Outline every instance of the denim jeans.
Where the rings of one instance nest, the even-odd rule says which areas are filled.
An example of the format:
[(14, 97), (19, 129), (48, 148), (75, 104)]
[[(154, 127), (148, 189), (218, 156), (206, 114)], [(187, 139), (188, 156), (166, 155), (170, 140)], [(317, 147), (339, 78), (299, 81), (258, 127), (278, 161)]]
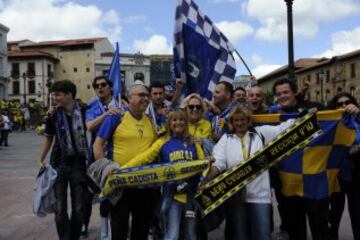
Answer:
[[(85, 169), (69, 167), (63, 167), (59, 170), (58, 168), (58, 176), (54, 186), (56, 201), (55, 218), (56, 226), (58, 234), (60, 240), (74, 240), (79, 239), (81, 231), (81, 226), (83, 218), (83, 197), (85, 185), (84, 184)], [(67, 211), (67, 199), (68, 185), (70, 185), (71, 203), (71, 217), (69, 218)]]
[(230, 239), (239, 240), (237, 239), (246, 240), (271, 240), (271, 204), (263, 203), (246, 203), (237, 201), (237, 198), (232, 198), (227, 202), (226, 211), (226, 218), (225, 239), (230, 240)]
[(164, 240), (176, 240), (179, 238), (180, 232), (180, 226), (183, 221), (183, 232), (181, 235), (187, 240), (195, 240), (197, 239), (196, 234), (196, 220), (195, 216), (193, 217), (185, 217), (185, 210), (188, 209), (186, 204), (181, 203), (174, 200), (173, 200), (170, 205), (170, 206), (166, 215), (166, 229), (165, 233)]

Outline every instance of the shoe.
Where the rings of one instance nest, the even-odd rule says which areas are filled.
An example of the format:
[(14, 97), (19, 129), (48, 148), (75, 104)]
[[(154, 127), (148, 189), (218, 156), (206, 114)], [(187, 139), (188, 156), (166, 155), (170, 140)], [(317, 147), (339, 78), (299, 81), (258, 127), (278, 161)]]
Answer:
[(280, 240), (289, 240), (289, 236), (287, 232), (283, 231), (280, 231), (275, 234), (275, 238), (273, 239)]
[(85, 238), (88, 236), (88, 226), (86, 225), (82, 225), (81, 235)]

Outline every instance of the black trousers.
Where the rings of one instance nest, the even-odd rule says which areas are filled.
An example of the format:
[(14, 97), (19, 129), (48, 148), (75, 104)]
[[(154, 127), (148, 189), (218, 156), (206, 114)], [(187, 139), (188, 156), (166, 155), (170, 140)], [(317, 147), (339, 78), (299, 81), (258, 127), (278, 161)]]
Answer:
[(90, 221), (92, 210), (92, 201), (94, 196), (93, 194), (89, 192), (87, 188), (84, 189), (83, 204), (83, 225), (88, 226)]
[(8, 145), (8, 137), (10, 130), (1, 130), (1, 135), (0, 144), (1, 146), (4, 142), (5, 145)]
[(153, 218), (154, 196), (153, 189), (125, 189), (121, 198), (114, 207), (113, 206), (110, 212), (111, 220), (111, 231), (113, 240), (126, 240), (128, 235), (129, 227), (129, 219), (130, 213), (132, 217), (131, 224), (131, 231), (130, 240), (147, 240), (149, 232), (150, 225)]
[(285, 197), (285, 208), (289, 217), (288, 216), (287, 222), (288, 220), (287, 228), (291, 240), (307, 240), (307, 234), (306, 215), (308, 218), (311, 232), (313, 240), (330, 240), (330, 230), (328, 225), (329, 213), (329, 198), (317, 200), (301, 197)]
[[(85, 169), (80, 169), (69, 167), (67, 167), (58, 172), (58, 176), (54, 186), (56, 201), (55, 218), (56, 226), (58, 234), (60, 240), (75, 240), (79, 239), (81, 231), (81, 227), (83, 216), (83, 197), (85, 186)], [(68, 186), (70, 186), (71, 204), (71, 217), (69, 218), (67, 210), (67, 198)]]

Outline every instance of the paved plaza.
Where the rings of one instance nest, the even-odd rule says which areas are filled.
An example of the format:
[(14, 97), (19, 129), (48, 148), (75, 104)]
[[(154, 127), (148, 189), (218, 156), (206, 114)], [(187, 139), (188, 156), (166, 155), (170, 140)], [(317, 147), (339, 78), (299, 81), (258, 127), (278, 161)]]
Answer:
[[(52, 214), (44, 218), (38, 218), (32, 214), (32, 197), (37, 171), (36, 161), (38, 156), (41, 142), (41, 137), (32, 132), (28, 131), (20, 133), (12, 133), (9, 138), (10, 147), (0, 147), (0, 188), (1, 192), (0, 201), (0, 240), (28, 240), (37, 239), (41, 240), (50, 239), (57, 239), (55, 224)], [(93, 206), (93, 214), (91, 220), (88, 239), (97, 239), (99, 228), (99, 222), (98, 205)], [(340, 240), (352, 240), (351, 228), (348, 214), (345, 210), (340, 229)], [(210, 234), (210, 239), (222, 239), (222, 231), (218, 230)], [(278, 225), (278, 218), (276, 213), (275, 225)]]

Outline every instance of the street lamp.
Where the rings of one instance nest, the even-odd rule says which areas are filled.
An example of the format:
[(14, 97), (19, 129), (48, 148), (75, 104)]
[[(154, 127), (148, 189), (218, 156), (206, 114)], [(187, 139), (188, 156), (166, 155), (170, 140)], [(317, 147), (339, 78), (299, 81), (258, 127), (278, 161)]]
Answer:
[(288, 77), (291, 81), (295, 81), (294, 59), (294, 55), (293, 36), (293, 22), (292, 5), (294, 0), (283, 0), (286, 2), (287, 8), (287, 19), (288, 39)]
[(24, 106), (26, 103), (26, 74), (24, 71), (22, 75), (24, 82), (23, 80), (24, 84), (23, 83), (24, 87), (23, 85), (24, 94), (23, 92), (24, 102)]
[(322, 68), (318, 73), (320, 84), (320, 93), (321, 103), (324, 103), (323, 88), (323, 86), (324, 74), (325, 76), (324, 71)]

